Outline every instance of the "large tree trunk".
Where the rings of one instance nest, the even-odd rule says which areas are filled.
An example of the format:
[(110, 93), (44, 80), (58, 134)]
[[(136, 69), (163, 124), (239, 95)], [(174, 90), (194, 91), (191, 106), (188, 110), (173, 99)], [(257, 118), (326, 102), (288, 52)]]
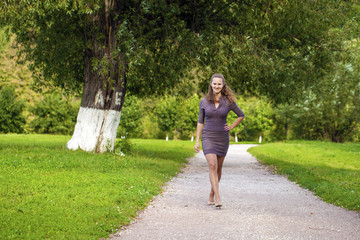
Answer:
[(91, 41), (91, 48), (86, 49), (85, 56), (85, 79), (81, 105), (78, 115), (74, 132), (71, 140), (67, 143), (67, 147), (72, 150), (81, 149), (87, 151), (103, 152), (109, 150), (113, 150), (118, 126), (120, 122), (121, 110), (123, 104), (126, 91), (126, 65), (123, 60), (121, 55), (116, 51), (117, 41), (115, 34), (116, 32), (116, 26), (110, 12), (114, 6), (114, 2), (109, 0), (105, 0), (105, 12), (96, 16), (92, 16), (91, 22), (96, 26), (97, 32), (90, 33)]

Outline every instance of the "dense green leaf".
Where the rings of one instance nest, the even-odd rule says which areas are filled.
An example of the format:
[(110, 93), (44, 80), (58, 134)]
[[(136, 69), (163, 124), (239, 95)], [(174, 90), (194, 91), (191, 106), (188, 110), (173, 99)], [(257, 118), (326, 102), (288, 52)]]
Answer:
[(12, 86), (7, 86), (1, 87), (0, 85), (0, 133), (6, 133), (10, 132), (17, 133), (22, 133), (24, 130), (24, 126), (26, 121), (24, 115), (23, 117), (23, 112), (25, 105), (23, 101), (19, 100), (15, 92), (15, 88)]
[(34, 119), (30, 123), (30, 127), (32, 132), (39, 133), (62, 134), (71, 134), (74, 128), (76, 121), (77, 112), (79, 107), (76, 103), (63, 99), (62, 95), (55, 93), (49, 93), (40, 101), (35, 103), (34, 107), (30, 107), (30, 112)]

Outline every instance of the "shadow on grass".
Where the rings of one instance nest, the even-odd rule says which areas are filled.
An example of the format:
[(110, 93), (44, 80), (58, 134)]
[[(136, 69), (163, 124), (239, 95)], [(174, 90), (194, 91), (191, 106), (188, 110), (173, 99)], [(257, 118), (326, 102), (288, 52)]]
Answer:
[(360, 171), (341, 168), (335, 168), (324, 165), (303, 165), (299, 163), (292, 163), (280, 160), (279, 159), (263, 155), (257, 155), (256, 158), (261, 162), (272, 167), (273, 171), (282, 175), (286, 175), (288, 179), (313, 192), (322, 199), (327, 202), (342, 207), (344, 207), (350, 210), (360, 211)]

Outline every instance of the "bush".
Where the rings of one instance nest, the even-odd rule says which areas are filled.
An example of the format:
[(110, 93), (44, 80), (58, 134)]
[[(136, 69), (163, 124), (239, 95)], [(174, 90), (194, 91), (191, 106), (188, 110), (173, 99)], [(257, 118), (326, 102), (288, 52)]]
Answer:
[[(253, 97), (239, 97), (239, 100), (237, 102), (238, 106), (242, 109), (245, 115), (245, 119), (242, 123), (230, 132), (230, 133), (238, 136), (239, 140), (244, 141), (257, 141), (260, 135), (264, 139), (262, 140), (268, 141), (272, 140), (269, 132), (273, 125), (272, 117), (273, 115), (273, 111), (270, 104), (266, 101)], [(227, 121), (229, 125), (232, 124), (237, 117), (236, 114), (231, 111), (229, 114)]]
[(142, 103), (137, 97), (129, 95), (130, 96), (126, 96), (125, 100), (124, 105), (121, 112), (121, 118), (119, 127), (117, 132), (117, 136), (136, 137), (142, 136), (141, 135), (143, 131), (142, 121), (141, 119), (143, 115), (143, 107)]
[(180, 138), (185, 140), (191, 138), (194, 134), (196, 130), (197, 126), (198, 117), (199, 111), (199, 104), (200, 100), (198, 95), (193, 95), (193, 96), (181, 99), (179, 102), (180, 102), (177, 106), (179, 114), (179, 115), (176, 122), (176, 129), (180, 134)]
[(2, 53), (7, 46), (9, 42), (6, 36), (6, 28), (0, 28), (0, 53)]
[(30, 112), (35, 118), (30, 123), (30, 127), (33, 132), (38, 133), (63, 134), (72, 134), (74, 127), (76, 123), (76, 119), (79, 106), (77, 104), (73, 104), (68, 101), (63, 99), (59, 93), (52, 93), (50, 94), (46, 94), (44, 99), (36, 103), (35, 102), (35, 106), (30, 108)]
[(176, 122), (179, 116), (177, 98), (173, 96), (166, 96), (164, 97), (159, 99), (154, 110), (154, 114), (160, 130), (166, 133), (166, 136), (169, 136), (169, 133), (173, 131), (176, 127)]
[(130, 139), (125, 137), (126, 138), (122, 138), (115, 142), (114, 152), (117, 154), (127, 154), (131, 152), (133, 148), (133, 144), (131, 143)]
[(22, 115), (25, 104), (17, 98), (14, 86), (3, 86), (0, 91), (0, 133), (10, 133), (8, 132), (16, 133), (22, 133), (24, 130), (24, 126), (26, 121), (24, 116)]

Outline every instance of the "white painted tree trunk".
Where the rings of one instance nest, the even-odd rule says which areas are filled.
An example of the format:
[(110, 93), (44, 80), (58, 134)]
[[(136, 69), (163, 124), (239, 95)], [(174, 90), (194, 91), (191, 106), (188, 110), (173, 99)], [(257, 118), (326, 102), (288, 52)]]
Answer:
[(120, 122), (121, 113), (120, 111), (89, 108), (80, 107), (75, 128), (73, 135), (71, 139), (67, 144), (68, 149), (72, 150), (76, 150), (79, 148), (85, 151), (92, 151), (103, 152), (108, 150), (112, 151), (114, 148), (115, 138), (116, 140), (117, 129)]
[(114, 149), (114, 145), (118, 126), (120, 122), (121, 110), (125, 100), (127, 80), (126, 75), (128, 64), (125, 60), (125, 53), (119, 53), (119, 41), (116, 19), (120, 13), (120, 4), (115, 4), (108, 0), (105, 0), (105, 12), (89, 15), (89, 19), (96, 27), (91, 29), (89, 33), (89, 44), (86, 46), (84, 54), (84, 83), (80, 109), (78, 114), (77, 121), (72, 138), (67, 144), (68, 148), (73, 150), (80, 149), (87, 151), (99, 153)]

